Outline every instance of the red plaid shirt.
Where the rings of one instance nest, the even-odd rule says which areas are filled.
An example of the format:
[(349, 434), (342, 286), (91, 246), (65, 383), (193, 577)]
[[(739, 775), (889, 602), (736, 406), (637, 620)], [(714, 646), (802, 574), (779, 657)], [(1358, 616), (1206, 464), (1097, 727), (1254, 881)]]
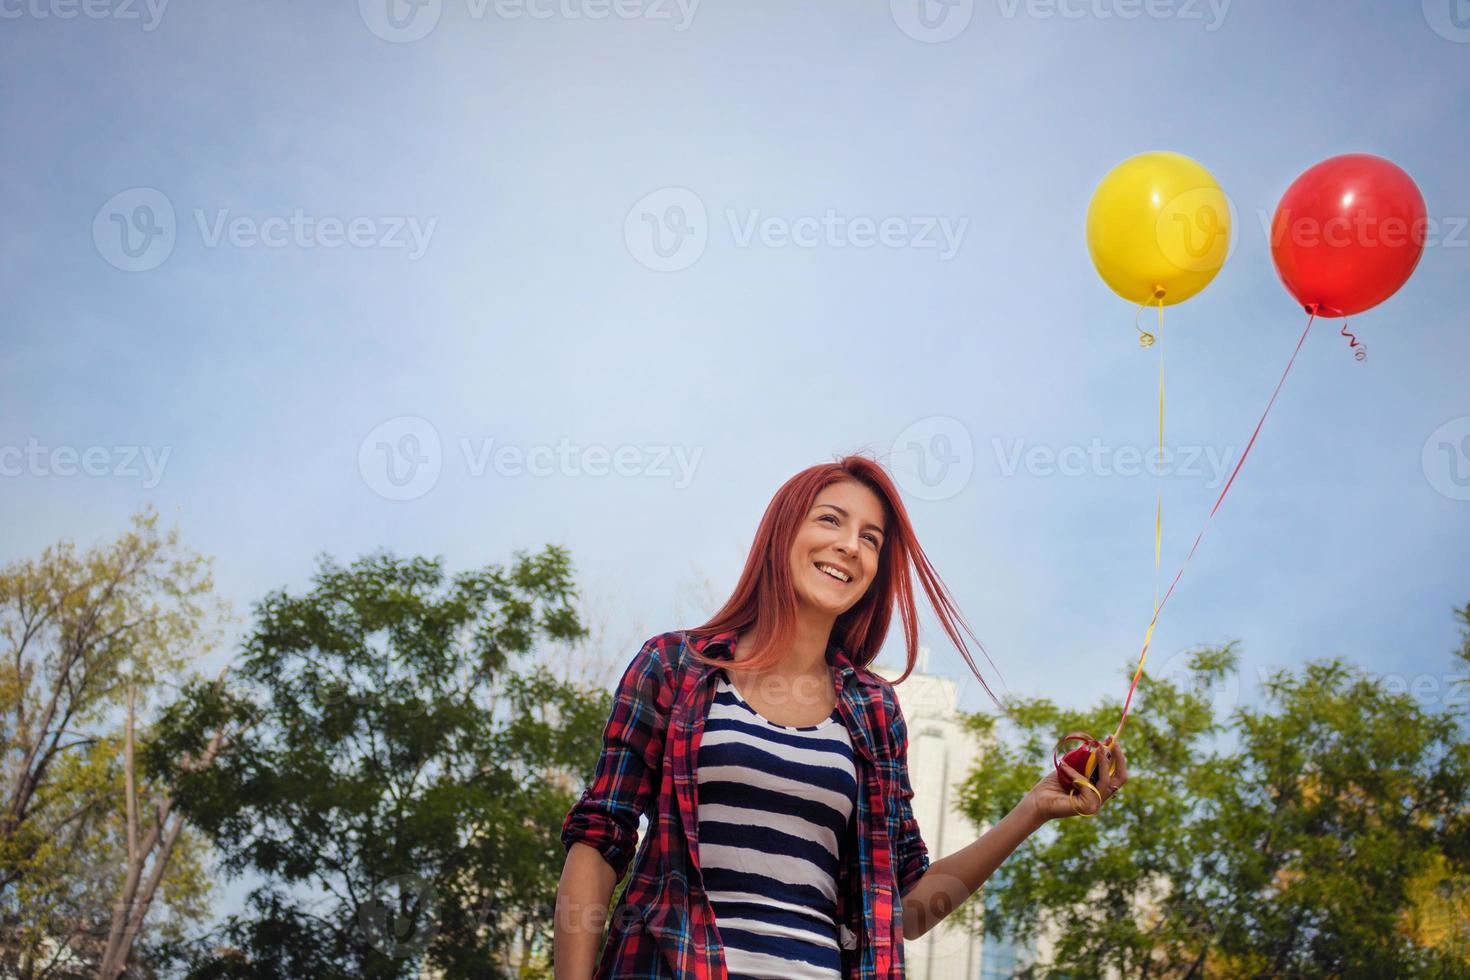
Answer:
[[(621, 678), (593, 780), (566, 817), (560, 837), (566, 849), (578, 841), (597, 848), (621, 880), (631, 860), (632, 874), (612, 914), (594, 979), (661, 978), (668, 980), (728, 980), (723, 950), (697, 861), (697, 779), (694, 762), (716, 685), (714, 669), (682, 655), (691, 648), (716, 658), (733, 660), (733, 630), (702, 638), (679, 631), (654, 636), (640, 650)], [(838, 708), (852, 738), (859, 791), (854, 821), (850, 822), (839, 875), (837, 909), (844, 979), (891, 980), (904, 977), (901, 896), (925, 874), (930, 858), (911, 809), (912, 790), (907, 771), (907, 728), (892, 684), (871, 671), (856, 666), (834, 640), (826, 651), (836, 687)], [(651, 824), (641, 846), (636, 846), (639, 817), (646, 812)]]

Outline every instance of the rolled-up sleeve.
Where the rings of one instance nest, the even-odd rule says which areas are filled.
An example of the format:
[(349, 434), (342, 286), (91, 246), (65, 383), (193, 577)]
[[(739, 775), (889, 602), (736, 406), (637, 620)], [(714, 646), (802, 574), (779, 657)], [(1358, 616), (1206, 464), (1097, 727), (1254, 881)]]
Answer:
[(895, 845), (896, 874), (899, 894), (903, 895), (924, 875), (930, 863), (928, 851), (913, 813), (911, 802), (913, 795), (908, 769), (908, 730), (896, 694), (892, 697), (889, 733), (897, 766), (894, 782), (898, 817), (898, 835)]
[(602, 736), (603, 746), (592, 780), (565, 818), (560, 838), (567, 851), (576, 841), (595, 847), (621, 880), (636, 848), (639, 817), (649, 810), (659, 786), (669, 706), (663, 664), (655, 640), (648, 641), (629, 664), (617, 685), (613, 707)]

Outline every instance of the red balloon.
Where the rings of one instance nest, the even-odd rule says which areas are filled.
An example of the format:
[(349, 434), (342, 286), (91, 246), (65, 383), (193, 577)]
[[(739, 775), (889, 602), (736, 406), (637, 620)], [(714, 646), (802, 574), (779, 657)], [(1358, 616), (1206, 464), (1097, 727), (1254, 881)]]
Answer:
[[(1074, 769), (1095, 786), (1101, 772), (1103, 743), (1084, 732), (1073, 732), (1062, 738), (1057, 745), (1057, 749), (1069, 742), (1080, 742), (1081, 744), (1066, 753), (1061, 760)], [(1075, 784), (1074, 779), (1062, 769), (1056, 758), (1054, 749), (1054, 766), (1062, 789), (1070, 792)], [(1110, 777), (1117, 769), (1113, 765), (1109, 770)], [(1111, 734), (1107, 739), (1111, 743)]]
[[(1082, 745), (1070, 751), (1062, 757), (1062, 761), (1091, 781), (1095, 781), (1094, 772), (1089, 772), (1089, 768), (1096, 769), (1096, 765), (1090, 768), (1088, 764), (1092, 749), (1087, 745)], [(1058, 778), (1063, 790), (1070, 790), (1074, 783), (1073, 778), (1058, 767)]]
[(1350, 316), (1374, 307), (1394, 294), (1409, 278), (1422, 256), (1428, 222), (1423, 196), (1410, 176), (1391, 161), (1371, 154), (1350, 154), (1330, 158), (1308, 169), (1291, 184), (1279, 204), (1271, 226), (1272, 259), (1286, 288), (1307, 311), (1330, 317)]

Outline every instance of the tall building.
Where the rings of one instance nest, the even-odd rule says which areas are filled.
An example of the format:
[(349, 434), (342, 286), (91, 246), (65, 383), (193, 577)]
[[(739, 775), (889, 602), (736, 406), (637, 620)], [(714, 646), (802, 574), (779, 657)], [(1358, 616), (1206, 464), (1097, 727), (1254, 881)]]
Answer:
[[(976, 826), (959, 810), (957, 787), (979, 760), (975, 738), (963, 730), (957, 716), (958, 687), (954, 679), (929, 673), (929, 648), (920, 648), (914, 671), (896, 689), (909, 734), (908, 767), (913, 793), (912, 807), (932, 862), (967, 846), (985, 829)], [(948, 918), (917, 940), (905, 940), (906, 975), (914, 980), (975, 980), (981, 976), (986, 951), (983, 939)], [(871, 668), (890, 682), (897, 679), (903, 670), (877, 662)], [(1015, 964), (1015, 951), (1007, 949), (1007, 964)]]

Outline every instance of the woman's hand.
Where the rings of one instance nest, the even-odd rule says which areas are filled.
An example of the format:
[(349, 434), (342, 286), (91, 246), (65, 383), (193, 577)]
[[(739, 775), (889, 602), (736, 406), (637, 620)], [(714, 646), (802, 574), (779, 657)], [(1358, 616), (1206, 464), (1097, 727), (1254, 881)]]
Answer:
[[(1056, 771), (1050, 772), (1031, 789), (1023, 801), (1023, 806), (1030, 807), (1038, 824), (1049, 820), (1082, 815), (1094, 815), (1109, 798), (1126, 782), (1128, 777), (1125, 755), (1120, 743), (1112, 742), (1110, 738), (1101, 747), (1102, 758), (1095, 784), (1098, 796), (1079, 785), (1074, 785), (1075, 800), (1069, 798), (1069, 792), (1062, 788)], [(1083, 775), (1063, 761), (1059, 765), (1075, 780), (1083, 779)]]

